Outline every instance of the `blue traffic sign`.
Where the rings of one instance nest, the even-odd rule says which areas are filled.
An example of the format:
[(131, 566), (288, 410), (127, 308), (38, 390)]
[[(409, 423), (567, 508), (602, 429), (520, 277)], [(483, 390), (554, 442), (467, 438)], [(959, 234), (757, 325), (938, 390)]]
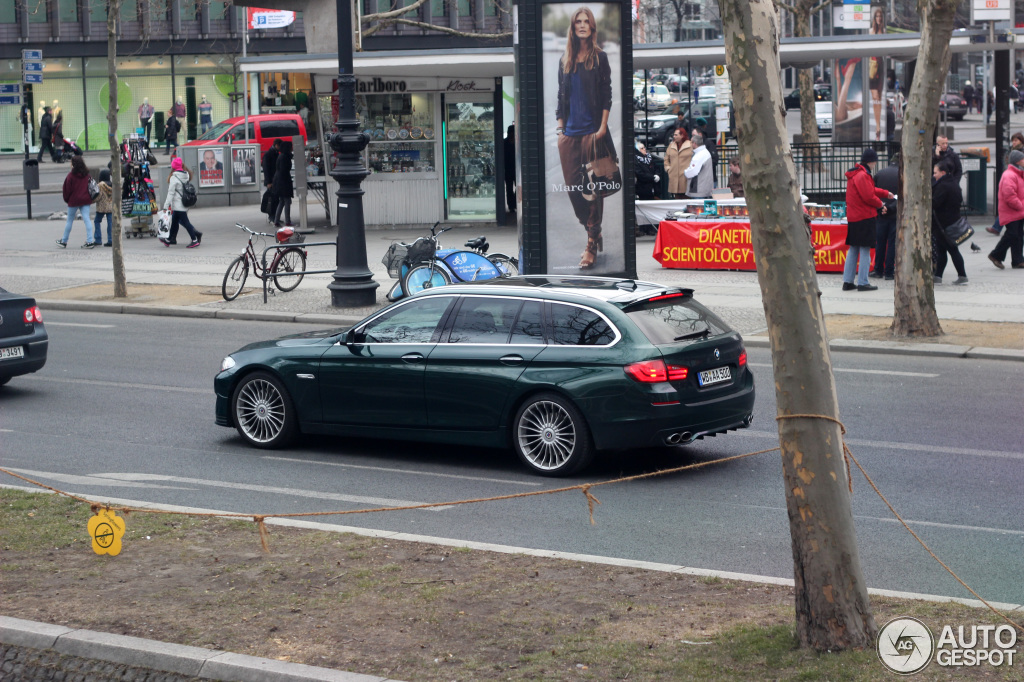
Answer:
[(29, 84), (43, 84), (43, 73), (23, 73), (23, 82)]
[(21, 84), (5, 83), (7, 84), (0, 84), (0, 94), (21, 94)]
[(42, 50), (24, 49), (22, 52), (22, 60), (43, 60), (43, 54)]
[(23, 71), (28, 72), (43, 72), (44, 66), (42, 62), (38, 61), (23, 61)]
[(13, 105), (17, 106), (21, 105), (22, 101), (21, 95), (0, 95), (0, 105)]

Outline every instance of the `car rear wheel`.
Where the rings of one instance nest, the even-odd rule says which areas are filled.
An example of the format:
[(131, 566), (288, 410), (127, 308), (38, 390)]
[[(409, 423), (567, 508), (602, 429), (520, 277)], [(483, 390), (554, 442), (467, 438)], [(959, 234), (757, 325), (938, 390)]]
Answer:
[(233, 391), (232, 408), (236, 428), (241, 436), (250, 444), (256, 447), (266, 449), (274, 449), (286, 446), (293, 438), (296, 428), (296, 415), (287, 391), (278, 378), (266, 372), (255, 372), (243, 378)]
[(583, 415), (571, 402), (554, 393), (542, 393), (533, 397), (520, 407), (513, 422), (513, 444), (517, 455), (533, 472), (547, 476), (568, 476), (582, 469), (591, 461), (594, 453), (592, 441)]

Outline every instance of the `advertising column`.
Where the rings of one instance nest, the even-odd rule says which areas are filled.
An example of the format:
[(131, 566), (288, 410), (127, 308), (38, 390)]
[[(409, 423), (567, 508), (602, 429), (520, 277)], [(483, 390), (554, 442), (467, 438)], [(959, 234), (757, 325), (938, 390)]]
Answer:
[[(543, 168), (542, 174), (522, 173), (523, 205), (519, 216), (526, 272), (559, 275), (629, 275), (635, 272), (635, 257), (632, 165), (633, 161), (631, 107), (625, 98), (632, 65), (630, 15), (624, 2), (539, 2), (528, 0), (517, 5), (516, 58), (517, 98), (523, 129), (519, 134), (521, 168)], [(528, 164), (534, 148), (540, 152), (537, 166)]]

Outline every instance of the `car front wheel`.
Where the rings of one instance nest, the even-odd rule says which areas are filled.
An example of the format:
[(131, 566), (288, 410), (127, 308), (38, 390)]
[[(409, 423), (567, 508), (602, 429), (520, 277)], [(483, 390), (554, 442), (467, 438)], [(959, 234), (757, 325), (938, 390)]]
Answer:
[(296, 415), (287, 391), (278, 378), (267, 372), (255, 372), (244, 377), (235, 388), (232, 399), (232, 409), (236, 428), (241, 436), (250, 444), (256, 447), (266, 449), (274, 449), (286, 446), (293, 438), (296, 428)]
[(542, 393), (533, 397), (523, 404), (517, 412), (513, 424), (513, 444), (517, 455), (533, 472), (546, 476), (568, 476), (584, 468), (594, 456), (593, 444), (583, 415), (572, 403), (556, 393)]

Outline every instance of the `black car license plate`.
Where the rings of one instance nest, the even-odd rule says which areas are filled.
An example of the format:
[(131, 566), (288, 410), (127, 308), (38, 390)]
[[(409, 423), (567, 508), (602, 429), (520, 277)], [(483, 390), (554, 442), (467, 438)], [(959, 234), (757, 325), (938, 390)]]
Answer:
[(13, 346), (15, 347), (0, 348), (0, 360), (22, 358), (24, 357), (24, 352), (23, 347), (19, 346)]
[(731, 380), (731, 371), (729, 366), (725, 366), (700, 372), (698, 376), (699, 385), (704, 386), (723, 382)]

